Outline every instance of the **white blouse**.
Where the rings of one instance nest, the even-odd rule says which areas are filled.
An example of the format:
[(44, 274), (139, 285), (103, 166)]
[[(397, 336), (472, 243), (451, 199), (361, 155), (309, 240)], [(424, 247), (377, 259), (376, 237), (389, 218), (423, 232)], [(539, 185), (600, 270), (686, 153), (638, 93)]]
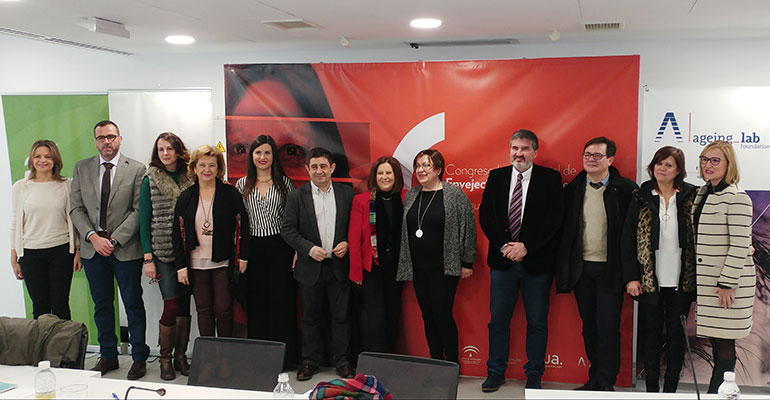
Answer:
[(655, 252), (656, 265), (655, 269), (659, 287), (678, 287), (681, 268), (681, 249), (679, 245), (678, 218), (677, 213), (676, 195), (670, 197), (668, 207), (665, 203), (665, 198), (661, 196), (653, 189), (652, 192), (653, 196), (659, 196), (660, 201), (659, 206), (659, 239), (658, 248)]

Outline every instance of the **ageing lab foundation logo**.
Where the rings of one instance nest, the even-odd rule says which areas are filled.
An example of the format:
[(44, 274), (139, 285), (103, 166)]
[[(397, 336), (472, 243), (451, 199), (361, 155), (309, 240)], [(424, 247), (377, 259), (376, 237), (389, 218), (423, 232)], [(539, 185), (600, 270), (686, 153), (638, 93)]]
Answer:
[(680, 127), (680, 124), (674, 112), (669, 111), (665, 113), (659, 128), (653, 142), (660, 142), (668, 135), (673, 136), (677, 142), (688, 142), (698, 144), (702, 147), (716, 140), (721, 140), (733, 143), (739, 149), (770, 149), (770, 144), (763, 144), (762, 135), (757, 133), (756, 130), (740, 128), (733, 131), (719, 131), (711, 129), (693, 130), (692, 117), (692, 112), (688, 113), (687, 120), (686, 138)]
[(463, 364), (472, 365), (477, 365), (481, 363), (481, 359), (480, 350), (475, 346), (471, 345), (467, 345), (462, 348), (460, 356), (460, 360)]

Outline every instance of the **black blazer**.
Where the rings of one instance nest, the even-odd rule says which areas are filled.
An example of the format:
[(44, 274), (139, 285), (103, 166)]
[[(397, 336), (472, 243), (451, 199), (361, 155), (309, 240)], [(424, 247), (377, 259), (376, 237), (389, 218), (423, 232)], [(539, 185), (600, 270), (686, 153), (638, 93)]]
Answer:
[[(236, 253), (235, 238), (238, 215), (240, 219), (241, 238), (238, 258), (247, 260), (249, 256), (248, 248), (249, 244), (249, 226), (248, 214), (245, 209), (241, 194), (236, 188), (217, 179), (214, 199), (212, 207), (213, 237), (211, 261), (216, 262), (228, 260), (233, 263)], [(190, 252), (199, 245), (195, 224), (195, 215), (198, 209), (200, 184), (196, 183), (180, 194), (175, 207), (172, 231), (172, 237), (175, 259), (175, 265), (177, 269), (190, 268)], [(185, 232), (185, 239), (183, 244), (180, 227), (180, 216), (184, 222)]]
[[(577, 283), (583, 271), (583, 203), (585, 195), (586, 180), (587, 172), (582, 170), (564, 189), (565, 207), (561, 239), (557, 256), (556, 271), (557, 292), (566, 293), (572, 290)], [(623, 292), (625, 288), (622, 279), (621, 248), (620, 244), (624, 222), (633, 193), (637, 186), (634, 182), (620, 175), (615, 167), (609, 166), (609, 181), (603, 196), (607, 220), (607, 269), (602, 279), (602, 284), (605, 289), (613, 293)]]
[[(314, 246), (321, 246), (321, 240), (316, 218), (310, 183), (309, 182), (288, 194), (282, 223), (281, 236), (297, 253), (297, 260), (293, 277), (299, 282), (306, 285), (313, 285), (318, 281), (321, 271), (321, 264), (309, 256), (310, 249)], [(352, 188), (343, 184), (332, 182), (336, 206), (336, 218), (335, 225), (334, 246), (343, 241), (347, 241), (350, 213), (354, 192)], [(336, 278), (339, 282), (348, 281), (349, 267), (349, 251), (342, 259), (332, 255), (333, 270)]]
[[(527, 192), (519, 241), (523, 243), (527, 250), (527, 254), (522, 261), (527, 272), (534, 274), (553, 274), (558, 234), (560, 230), (563, 208), (561, 175), (558, 171), (537, 165), (533, 165), (532, 173)], [(482, 230), (489, 240), (487, 263), (492, 269), (506, 269), (512, 266), (513, 262), (503, 256), (500, 250), (504, 244), (510, 241), (510, 234), (508, 226), (509, 194), (513, 166), (492, 169), (487, 180), (479, 210), (479, 221)]]

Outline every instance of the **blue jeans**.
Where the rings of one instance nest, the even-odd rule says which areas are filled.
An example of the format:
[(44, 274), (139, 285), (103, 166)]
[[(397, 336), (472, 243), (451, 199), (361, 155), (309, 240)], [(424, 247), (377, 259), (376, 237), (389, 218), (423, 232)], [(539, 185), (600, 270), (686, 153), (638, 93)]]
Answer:
[(143, 291), (141, 286), (142, 266), (141, 259), (126, 261), (120, 261), (112, 255), (106, 258), (96, 253), (92, 259), (82, 259), (88, 280), (92, 298), (95, 304), (94, 317), (98, 332), (99, 347), (102, 358), (117, 359), (118, 338), (115, 332), (114, 283), (113, 279), (117, 280), (118, 285), (125, 309), (128, 321), (129, 341), (132, 348), (132, 357), (134, 361), (146, 361), (149, 354), (149, 347), (145, 344), (146, 316), (142, 296)]
[(527, 320), (526, 353), (528, 361), (524, 366), (524, 371), (527, 376), (540, 377), (544, 373), (548, 330), (548, 316), (550, 289), (552, 278), (551, 274), (529, 274), (521, 263), (515, 263), (510, 269), (490, 269), (490, 305), (491, 319), (488, 325), (489, 333), (489, 358), (487, 363), (488, 373), (504, 376), (509, 356), (511, 320), (520, 290), (522, 294)]

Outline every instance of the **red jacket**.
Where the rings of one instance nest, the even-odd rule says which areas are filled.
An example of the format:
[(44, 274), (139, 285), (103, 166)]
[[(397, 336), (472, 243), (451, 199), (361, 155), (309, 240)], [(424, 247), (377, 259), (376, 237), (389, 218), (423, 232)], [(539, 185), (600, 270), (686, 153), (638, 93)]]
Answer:
[[(371, 196), (370, 192), (365, 192), (356, 195), (353, 200), (350, 216), (350, 222), (348, 234), (348, 238), (350, 261), (350, 266), (349, 279), (352, 281), (363, 281), (363, 268), (371, 272), (372, 256), (372, 252), (369, 222), (369, 204)], [(406, 192), (406, 188), (401, 193), (402, 203)]]

